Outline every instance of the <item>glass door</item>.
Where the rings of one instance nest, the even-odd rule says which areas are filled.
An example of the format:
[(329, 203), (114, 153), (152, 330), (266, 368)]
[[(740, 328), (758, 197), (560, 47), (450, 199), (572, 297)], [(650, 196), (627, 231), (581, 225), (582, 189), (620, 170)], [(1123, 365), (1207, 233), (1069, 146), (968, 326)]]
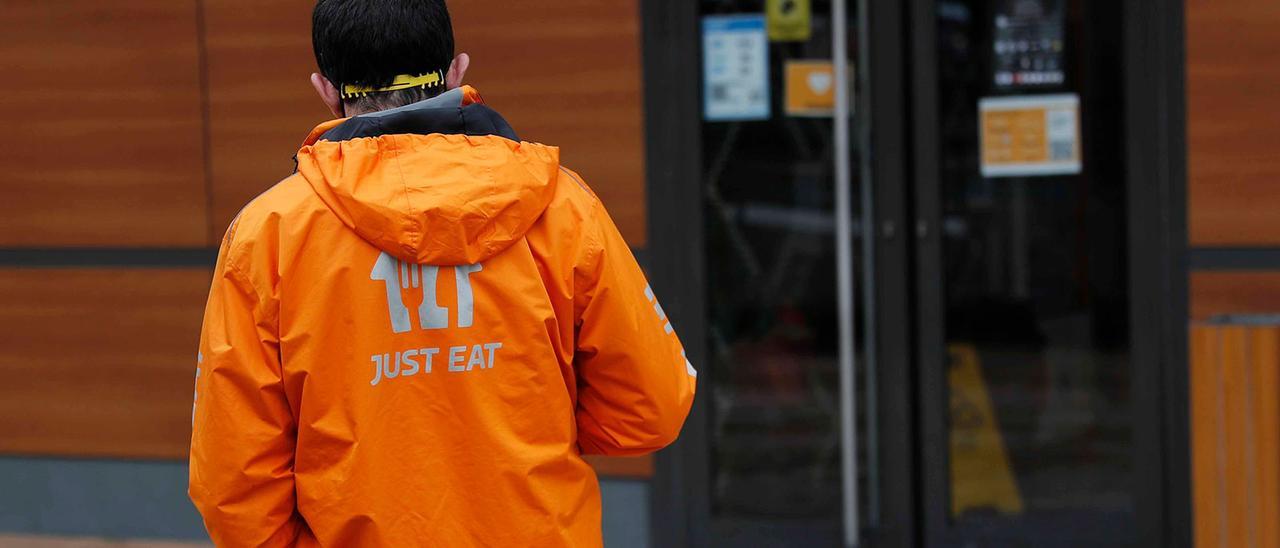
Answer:
[[(854, 94), (853, 83), (841, 91), (834, 48), (843, 45), (847, 58), (856, 58), (856, 40), (839, 34), (830, 0), (704, 0), (699, 4), (703, 62), (702, 185), (706, 276), (707, 346), (710, 386), (701, 388), (709, 410), (708, 450), (711, 546), (837, 546), (846, 544), (848, 528), (857, 529), (858, 476), (848, 449), (866, 450), (855, 438), (853, 401), (858, 395), (841, 387), (854, 373), (854, 270), (861, 251), (853, 244), (859, 155), (848, 139), (852, 117), (840, 138), (835, 97)], [(847, 29), (857, 29), (855, 1), (848, 1)]]
[(915, 84), (926, 88), (915, 108), (919, 173), (916, 186), (920, 380), (925, 541), (928, 546), (1133, 546), (1139, 537), (1135, 517), (1135, 433), (1129, 316), (1128, 194), (1122, 153), (1123, 115), (1119, 4), (1100, 0), (938, 0), (915, 3), (916, 30), (936, 37), (914, 56), (930, 61), (918, 71)]

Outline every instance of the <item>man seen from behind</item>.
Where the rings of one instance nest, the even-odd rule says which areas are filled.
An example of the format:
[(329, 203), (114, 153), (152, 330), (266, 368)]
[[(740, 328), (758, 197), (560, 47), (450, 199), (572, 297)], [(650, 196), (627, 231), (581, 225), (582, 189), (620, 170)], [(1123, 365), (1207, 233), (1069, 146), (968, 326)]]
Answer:
[(313, 13), (313, 43), (320, 72), (311, 76), (315, 89), (338, 119), (316, 127), (297, 154), (297, 171), (246, 206), (225, 234), (208, 300), (199, 350), (190, 463), (190, 494), (218, 546), (446, 546), (545, 547), (602, 545), (598, 479), (582, 455), (639, 455), (662, 448), (676, 439), (693, 400), (696, 374), (653, 292), (602, 204), (578, 175), (559, 164), (558, 148), (525, 141), (463, 81), (470, 58), (456, 54), (445, 0), (319, 0)]

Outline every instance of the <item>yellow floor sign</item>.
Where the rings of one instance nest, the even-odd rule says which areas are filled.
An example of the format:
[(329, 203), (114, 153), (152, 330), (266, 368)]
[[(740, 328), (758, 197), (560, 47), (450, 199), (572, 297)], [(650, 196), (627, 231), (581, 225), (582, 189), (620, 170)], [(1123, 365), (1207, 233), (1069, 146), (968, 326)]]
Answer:
[(976, 351), (971, 345), (951, 345), (949, 349), (951, 363), (949, 369), (950, 403), (950, 449), (952, 513), (956, 517), (968, 511), (994, 511), (1005, 514), (1020, 514), (1023, 510), (1023, 502), (1015, 480), (1007, 450), (995, 418), (992, 402), (982, 375), (980, 361)]

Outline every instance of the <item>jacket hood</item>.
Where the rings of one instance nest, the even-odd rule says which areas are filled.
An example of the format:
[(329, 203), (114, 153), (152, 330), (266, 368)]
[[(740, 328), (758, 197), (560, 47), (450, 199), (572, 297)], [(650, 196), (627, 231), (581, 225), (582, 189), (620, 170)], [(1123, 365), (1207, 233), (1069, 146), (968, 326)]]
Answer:
[(559, 168), (559, 150), (554, 147), (520, 141), (505, 119), (484, 104), (475, 89), (464, 87), (406, 107), (327, 122), (314, 129), (297, 156), (298, 170), (322, 200), (342, 222), (370, 243), (405, 261), (443, 266), (480, 263), (519, 241), (540, 217), (552, 198)]

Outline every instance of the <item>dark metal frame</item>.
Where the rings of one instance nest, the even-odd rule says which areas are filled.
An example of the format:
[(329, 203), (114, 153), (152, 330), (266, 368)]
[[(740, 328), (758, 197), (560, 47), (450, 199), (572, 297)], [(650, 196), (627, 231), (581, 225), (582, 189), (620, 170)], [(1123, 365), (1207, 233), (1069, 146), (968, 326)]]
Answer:
[(154, 269), (175, 268), (212, 270), (215, 265), (218, 248), (191, 247), (186, 248), (0, 248), (0, 267), (32, 269), (43, 268), (117, 268)]
[(941, 225), (941, 207), (938, 190), (941, 186), (940, 164), (941, 152), (937, 134), (938, 123), (937, 42), (936, 4), (934, 0), (914, 0), (907, 3), (909, 30), (906, 34), (910, 66), (912, 172), (910, 177), (915, 218), (920, 230), (915, 231), (914, 259), (918, 267), (914, 274), (916, 299), (913, 345), (917, 356), (913, 363), (916, 373), (916, 409), (920, 411), (912, 428), (919, 433), (918, 470), (920, 481), (917, 523), (920, 545), (930, 546), (939, 545), (948, 523), (947, 506), (949, 487), (946, 416), (945, 340), (942, 319), (946, 310), (940, 273), (944, 271), (942, 257), (942, 242), (938, 229)]
[(1131, 323), (1135, 370), (1136, 436), (1135, 470), (1138, 482), (1137, 515), (1144, 546), (1190, 547), (1192, 543), (1188, 337), (1187, 173), (1184, 3), (1155, 0), (1123, 1), (1126, 151), (1129, 190)]
[(908, 120), (913, 99), (907, 95), (910, 57), (903, 37), (908, 35), (904, 5), (898, 0), (866, 0), (866, 18), (859, 31), (868, 33), (863, 43), (868, 49), (864, 85), (857, 112), (864, 113), (870, 126), (869, 157), (875, 216), (864, 224), (876, 233), (875, 272), (865, 273), (874, 283), (876, 298), (874, 335), (876, 339), (878, 420), (880, 477), (867, 479), (879, 483), (880, 507), (879, 518), (864, 535), (868, 546), (915, 546), (920, 541), (918, 514), (922, 493), (917, 471), (920, 467), (920, 438), (916, 428), (917, 419), (915, 322), (914, 260), (911, 239), (915, 229), (908, 226), (913, 216), (909, 182), (912, 159)]
[(1195, 247), (1188, 250), (1189, 268), (1193, 271), (1199, 270), (1238, 271), (1258, 270), (1263, 271), (1280, 270), (1280, 248), (1274, 247), (1216, 247)]
[(700, 121), (701, 103), (698, 92), (701, 73), (697, 2), (641, 1), (640, 12), (643, 58), (648, 214), (648, 276), (682, 338), (689, 360), (700, 369), (698, 396), (678, 443), (658, 454), (650, 501), (651, 545), (665, 547), (705, 546), (709, 543), (709, 423), (708, 404), (712, 379), (706, 351), (706, 318), (703, 289), (705, 285)]

